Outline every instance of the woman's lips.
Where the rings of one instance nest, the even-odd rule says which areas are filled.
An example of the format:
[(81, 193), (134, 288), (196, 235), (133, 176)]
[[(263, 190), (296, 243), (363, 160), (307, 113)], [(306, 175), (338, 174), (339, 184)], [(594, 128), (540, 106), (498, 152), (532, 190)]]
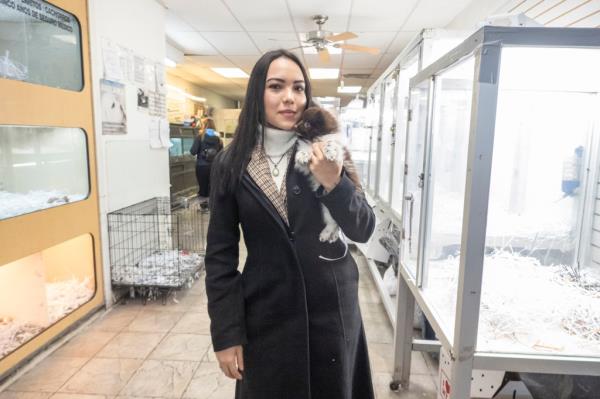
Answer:
[(283, 115), (284, 116), (288, 117), (295, 116), (297, 112), (293, 111), (285, 110), (287, 111), (280, 111), (279, 113)]

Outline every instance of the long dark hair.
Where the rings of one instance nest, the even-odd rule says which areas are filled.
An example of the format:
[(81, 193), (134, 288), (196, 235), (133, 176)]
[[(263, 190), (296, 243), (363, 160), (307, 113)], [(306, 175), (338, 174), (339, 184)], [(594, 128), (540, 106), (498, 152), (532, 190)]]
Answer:
[(264, 104), (264, 96), (267, 74), (270, 64), (276, 59), (283, 57), (288, 58), (298, 65), (303, 75), (305, 83), (306, 107), (312, 103), (311, 86), (306, 70), (296, 55), (289, 51), (282, 49), (266, 52), (255, 64), (250, 75), (244, 102), (239, 118), (238, 123), (233, 140), (225, 150), (220, 152), (213, 166), (213, 171), (211, 179), (212, 187), (218, 190), (218, 195), (234, 191), (240, 182), (253, 150), (262, 134), (258, 128), (259, 124), (264, 127), (266, 123)]

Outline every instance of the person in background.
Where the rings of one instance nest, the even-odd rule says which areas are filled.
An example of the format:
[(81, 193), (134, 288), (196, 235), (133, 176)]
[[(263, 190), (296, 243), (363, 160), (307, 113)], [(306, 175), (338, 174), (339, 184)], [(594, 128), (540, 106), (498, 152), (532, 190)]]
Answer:
[(201, 209), (207, 209), (210, 190), (210, 183), (211, 165), (217, 153), (222, 150), (223, 144), (218, 134), (215, 130), (215, 122), (211, 119), (207, 119), (204, 123), (203, 130), (195, 139), (190, 151), (191, 155), (196, 155), (196, 176), (199, 188), (198, 195), (200, 202)]
[[(253, 68), (235, 136), (229, 146), (217, 156), (212, 170), (211, 210), (205, 259), (206, 276), (205, 280), (213, 348), (221, 370), (227, 377), (237, 379), (235, 399), (374, 399), (366, 340), (358, 300), (358, 268), (342, 236), (334, 242), (322, 241), (318, 237), (324, 226), (321, 205), (325, 206), (346, 236), (356, 242), (366, 242), (374, 231), (375, 217), (362, 192), (356, 188), (339, 162), (327, 160), (323, 153), (324, 142), (313, 144), (309, 168), (320, 186), (315, 194), (307, 176), (293, 168), (297, 136), (294, 129), (311, 100), (311, 87), (306, 71), (297, 57), (285, 49), (265, 53)], [(240, 226), (248, 255), (242, 272), (238, 271)]]

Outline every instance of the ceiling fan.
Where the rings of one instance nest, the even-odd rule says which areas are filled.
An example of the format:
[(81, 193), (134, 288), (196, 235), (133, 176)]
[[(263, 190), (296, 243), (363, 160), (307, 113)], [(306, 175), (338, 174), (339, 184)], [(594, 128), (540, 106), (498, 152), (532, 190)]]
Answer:
[(345, 32), (337, 34), (331, 34), (333, 33), (322, 29), (323, 24), (328, 20), (328, 17), (324, 15), (314, 15), (312, 18), (318, 26), (318, 29), (313, 31), (309, 31), (306, 35), (305, 45), (298, 47), (299, 48), (315, 47), (322, 62), (328, 63), (330, 60), (330, 54), (328, 50), (328, 46), (347, 50), (368, 53), (374, 55), (378, 54), (381, 51), (378, 49), (354, 44), (338, 43), (348, 40), (353, 39), (359, 36), (352, 32)]

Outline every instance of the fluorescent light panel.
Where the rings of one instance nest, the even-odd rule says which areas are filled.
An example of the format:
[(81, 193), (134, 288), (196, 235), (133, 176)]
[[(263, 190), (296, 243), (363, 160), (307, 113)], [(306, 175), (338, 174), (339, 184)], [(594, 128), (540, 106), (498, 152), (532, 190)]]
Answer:
[(339, 68), (309, 68), (309, 72), (311, 79), (337, 79), (339, 75)]
[(217, 73), (227, 78), (247, 78), (250, 76), (249, 75), (239, 68), (223, 68), (213, 67), (212, 70)]
[(354, 94), (359, 93), (362, 87), (363, 86), (338, 86), (337, 91), (339, 93)]

